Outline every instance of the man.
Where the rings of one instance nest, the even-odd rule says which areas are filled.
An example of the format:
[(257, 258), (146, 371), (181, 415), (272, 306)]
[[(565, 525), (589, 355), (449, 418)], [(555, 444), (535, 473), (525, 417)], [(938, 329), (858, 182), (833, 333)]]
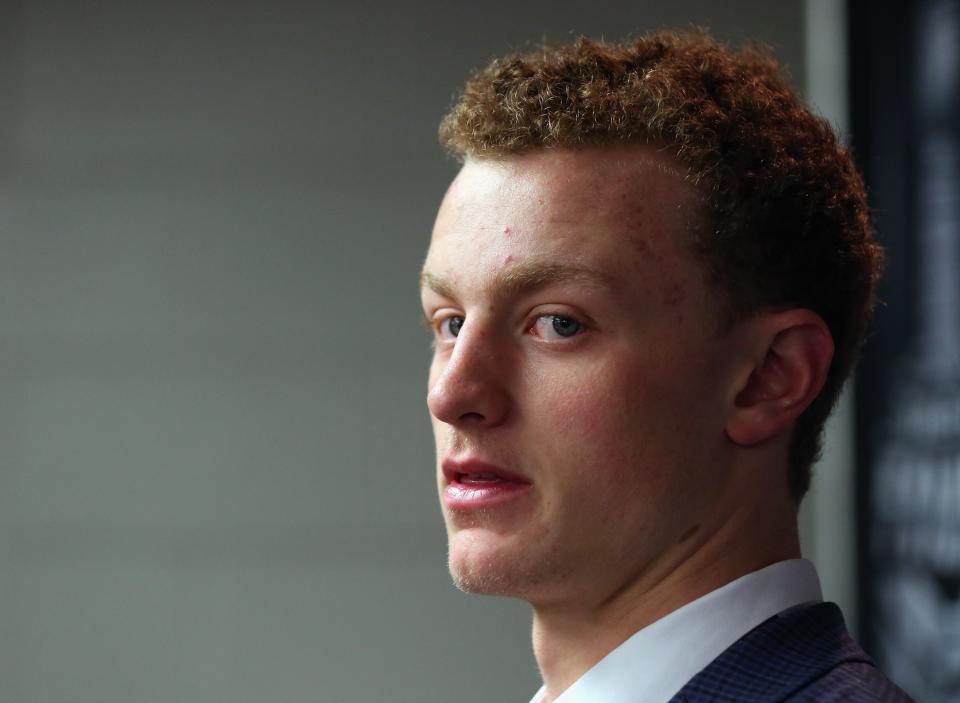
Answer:
[(660, 33), (617, 46), (584, 41), (497, 60), (474, 76), (441, 127), (441, 140), (464, 164), (442, 201), (421, 278), (423, 309), (436, 338), (427, 396), (437, 447), (439, 492), (448, 533), (450, 574), (464, 591), (523, 598), (534, 608), (533, 645), (544, 683), (535, 703), (709, 701), (908, 701), (848, 636), (837, 607), (823, 603), (813, 566), (800, 559), (796, 518), (825, 421), (861, 345), (883, 256), (873, 240), (861, 180), (829, 127), (804, 108), (767, 54), (756, 49), (735, 53), (704, 35)]

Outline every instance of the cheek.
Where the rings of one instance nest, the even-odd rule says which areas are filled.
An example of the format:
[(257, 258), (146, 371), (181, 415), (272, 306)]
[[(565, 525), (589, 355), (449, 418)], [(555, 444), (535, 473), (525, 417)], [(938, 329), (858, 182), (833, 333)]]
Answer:
[(540, 455), (540, 464), (552, 478), (545, 485), (549, 501), (548, 513), (566, 515), (562, 521), (574, 542), (585, 540), (595, 548), (593, 535), (608, 535), (613, 545), (618, 533), (637, 534), (648, 529), (655, 506), (664, 504), (671, 490), (672, 463), (666, 461), (655, 430), (650, 429), (645, 415), (619, 397), (611, 398), (610, 388), (595, 388), (570, 394), (565, 400), (556, 402), (550, 424), (542, 426), (552, 438), (545, 454)]
[(567, 466), (570, 472), (577, 472), (577, 479), (586, 478), (597, 484), (618, 480), (617, 476), (625, 466), (636, 464), (638, 439), (643, 433), (642, 421), (604, 384), (595, 381), (572, 388), (563, 388), (546, 399), (549, 408), (539, 411), (541, 431), (552, 441), (544, 443), (552, 447), (553, 460), (559, 465)]
[(431, 354), (430, 363), (428, 368), (427, 387), (428, 391), (432, 388), (442, 372), (443, 366), (439, 358), (435, 349)]
[(676, 414), (662, 396), (670, 393), (670, 384), (635, 371), (644, 365), (636, 364), (628, 368), (598, 365), (574, 387), (557, 385), (547, 400), (549, 410), (542, 410), (540, 416), (551, 418), (543, 427), (548, 434), (552, 433), (558, 449), (567, 453), (571, 463), (597, 483), (600, 490), (635, 490), (640, 483), (648, 489), (661, 483), (669, 471), (679, 432), (676, 426)]
[(437, 451), (437, 460), (441, 459), (441, 451), (446, 447), (447, 441), (447, 436), (450, 429), (449, 425), (443, 423), (431, 416), (431, 423)]
[(589, 440), (593, 437), (594, 444), (603, 438), (621, 436), (632, 426), (642, 423), (643, 407), (642, 399), (645, 394), (646, 380), (634, 370), (639, 364), (614, 363), (602, 357), (581, 365), (576, 369), (562, 369), (545, 381), (549, 391), (546, 402), (553, 410), (553, 420), (564, 432), (564, 436)]

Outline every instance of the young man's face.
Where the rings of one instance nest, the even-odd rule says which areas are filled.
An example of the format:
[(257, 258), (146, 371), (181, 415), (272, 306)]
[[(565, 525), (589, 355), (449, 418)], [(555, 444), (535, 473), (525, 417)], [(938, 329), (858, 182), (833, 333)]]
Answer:
[(427, 394), (437, 448), (437, 479), (448, 536), (451, 574), (463, 590), (521, 597), (543, 606), (573, 599), (599, 602), (651, 570), (666, 569), (677, 548), (711, 525), (711, 500), (724, 486), (725, 413), (731, 401), (732, 342), (718, 334), (717, 305), (691, 250), (689, 229), (697, 215), (692, 188), (676, 173), (674, 160), (650, 147), (632, 146), (534, 152), (516, 157), (468, 161), (447, 192), (439, 211), (424, 269), (422, 295), (424, 310), (437, 335)]

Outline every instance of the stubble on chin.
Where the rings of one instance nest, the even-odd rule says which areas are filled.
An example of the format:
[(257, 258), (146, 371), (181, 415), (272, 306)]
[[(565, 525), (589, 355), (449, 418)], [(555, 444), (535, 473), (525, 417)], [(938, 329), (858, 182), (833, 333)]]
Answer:
[(472, 594), (526, 599), (531, 590), (532, 573), (518, 573), (516, 569), (508, 568), (495, 560), (479, 560), (466, 565), (451, 558), (449, 562), (449, 570), (454, 585), (463, 592)]
[(448, 555), (448, 567), (454, 585), (463, 592), (480, 595), (509, 596), (516, 590), (511, 587), (513, 581), (491, 560), (485, 563), (465, 565), (462, 561)]
[(463, 534), (450, 536), (448, 550), (448, 568), (454, 585), (461, 591), (472, 594), (519, 598), (530, 601), (547, 586), (555, 584), (560, 576), (549, 559), (534, 558), (529, 554), (506, 553), (478, 543), (482, 541)]

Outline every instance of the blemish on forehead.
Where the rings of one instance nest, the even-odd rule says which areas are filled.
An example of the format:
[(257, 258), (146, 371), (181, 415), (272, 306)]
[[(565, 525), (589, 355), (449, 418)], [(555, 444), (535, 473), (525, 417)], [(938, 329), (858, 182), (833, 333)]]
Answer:
[(514, 261), (514, 257), (512, 255), (509, 255), (505, 256), (503, 261), (504, 265), (510, 264)]
[(641, 255), (649, 255), (651, 251), (650, 244), (642, 237), (631, 237), (628, 241), (631, 246), (635, 251), (637, 253)]
[(651, 263), (658, 264), (663, 261), (663, 253), (661, 249), (653, 247), (650, 242), (646, 237), (638, 236), (628, 237), (628, 243), (640, 262), (649, 264)]
[(663, 305), (668, 307), (680, 304), (687, 298), (687, 292), (683, 285), (677, 282), (669, 283), (663, 291), (662, 298)]
[(506, 237), (510, 237), (514, 230), (509, 226), (505, 226), (503, 230), (503, 235)]

